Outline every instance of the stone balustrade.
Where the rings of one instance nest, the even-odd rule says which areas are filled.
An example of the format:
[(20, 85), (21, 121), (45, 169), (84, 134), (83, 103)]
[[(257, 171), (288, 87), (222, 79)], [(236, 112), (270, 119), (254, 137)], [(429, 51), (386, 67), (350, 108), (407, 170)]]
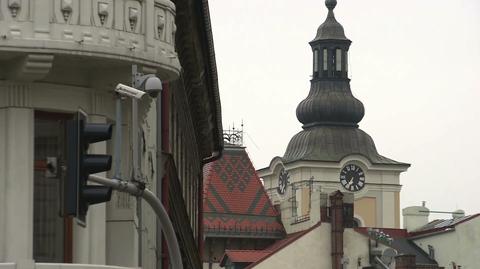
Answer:
[(8, 55), (23, 54), (27, 53), (21, 72), (33, 74), (35, 80), (41, 72), (46, 73), (57, 55), (68, 55), (88, 57), (96, 59), (134, 63), (153, 68), (169, 77), (177, 77), (180, 69), (180, 65), (175, 50), (175, 6), (170, 0), (0, 0), (0, 60), (8, 58)]

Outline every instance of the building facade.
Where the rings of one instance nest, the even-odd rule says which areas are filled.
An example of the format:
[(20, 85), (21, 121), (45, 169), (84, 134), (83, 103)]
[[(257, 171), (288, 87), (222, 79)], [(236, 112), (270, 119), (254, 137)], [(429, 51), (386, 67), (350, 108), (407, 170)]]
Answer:
[[(44, 1), (22, 0), (1, 0), (0, 5), (0, 268), (51, 268), (60, 263), (72, 263), (72, 267), (120, 266), (127, 267), (168, 268), (168, 252), (154, 213), (148, 206), (125, 194), (114, 192), (111, 202), (89, 207), (85, 228), (64, 214), (63, 199), (66, 176), (66, 123), (80, 107), (89, 114), (88, 121), (121, 125), (122, 142), (121, 152), (123, 157), (119, 169), (121, 177), (128, 180), (132, 178), (131, 136), (134, 131), (139, 135), (139, 159), (141, 180), (162, 199), (169, 211), (182, 249), (185, 268), (198, 268), (201, 264), (199, 249), (202, 234), (201, 223), (202, 166), (218, 157), (223, 147), (220, 106), (213, 44), (210, 26), (207, 1), (179, 0), (174, 1), (162, 0), (128, 1), (118, 0), (60, 0)], [(140, 73), (157, 75), (164, 83), (164, 89), (158, 99), (145, 98), (139, 102), (139, 130), (131, 130), (131, 100), (122, 100), (122, 122), (115, 122), (116, 102), (117, 98), (113, 90), (118, 83), (130, 85), (132, 81), (132, 65), (136, 65)], [(115, 133), (111, 141), (91, 145), (89, 152), (115, 154), (113, 143), (117, 138)], [(114, 176), (112, 170), (106, 176)]]
[(333, 10), (336, 5), (336, 1), (327, 0), (328, 15), (324, 23), (319, 26), (316, 36), (310, 43), (313, 54), (311, 88), (307, 98), (300, 102), (296, 111), (297, 118), (302, 124), (303, 129), (291, 139), (283, 156), (273, 158), (269, 166), (258, 171), (274, 204), (291, 203), (283, 208), (292, 208), (290, 215), (290, 224), (301, 223), (311, 218), (310, 212), (317, 209), (312, 207), (312, 190), (319, 189), (324, 192), (329, 193), (340, 190), (354, 194), (354, 209), (357, 226), (400, 228), (400, 174), (408, 169), (409, 164), (395, 161), (379, 154), (372, 138), (357, 126), (364, 116), (364, 105), (352, 95), (348, 73), (348, 52), (351, 42), (345, 35), (343, 27), (335, 18)]

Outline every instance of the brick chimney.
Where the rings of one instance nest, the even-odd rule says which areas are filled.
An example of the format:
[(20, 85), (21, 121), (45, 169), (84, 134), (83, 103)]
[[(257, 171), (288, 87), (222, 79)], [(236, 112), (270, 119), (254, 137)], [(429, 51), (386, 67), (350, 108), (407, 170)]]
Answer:
[(396, 269), (414, 269), (416, 268), (416, 264), (415, 255), (409, 254), (405, 254), (403, 255), (399, 255), (395, 257), (395, 259)]
[(332, 269), (342, 269), (343, 247), (343, 241), (344, 223), (343, 200), (343, 194), (339, 191), (334, 192), (330, 197), (331, 223), (331, 241)]

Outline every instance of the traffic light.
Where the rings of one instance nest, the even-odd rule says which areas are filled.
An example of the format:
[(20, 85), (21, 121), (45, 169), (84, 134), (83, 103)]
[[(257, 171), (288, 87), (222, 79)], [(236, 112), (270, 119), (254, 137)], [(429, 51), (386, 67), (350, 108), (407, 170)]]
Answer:
[(96, 154), (87, 154), (89, 144), (104, 141), (111, 139), (112, 129), (112, 124), (98, 124), (86, 123), (86, 114), (80, 109), (74, 119), (67, 122), (67, 180), (65, 186), (65, 213), (71, 216), (75, 216), (81, 223), (85, 224), (85, 218), (89, 205), (110, 201), (112, 189), (109, 187), (93, 185), (87, 185), (89, 175), (110, 170), (112, 159), (110, 155)]

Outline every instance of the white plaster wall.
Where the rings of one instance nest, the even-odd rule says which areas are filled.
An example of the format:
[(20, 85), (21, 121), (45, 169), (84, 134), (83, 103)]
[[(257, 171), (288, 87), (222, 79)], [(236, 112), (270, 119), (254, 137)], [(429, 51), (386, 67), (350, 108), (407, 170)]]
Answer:
[(254, 267), (260, 269), (264, 268), (267, 269), (275, 268), (290, 269), (295, 269), (299, 268), (306, 269), (331, 268), (331, 261), (330, 224), (322, 224), (311, 231), (302, 237), (269, 257)]
[(428, 254), (428, 245), (433, 245), (435, 252), (435, 258), (439, 265), (448, 268), (452, 268), (452, 262), (454, 262), (463, 269), (473, 269), (479, 268), (480, 262), (480, 216), (468, 221), (457, 225), (454, 231), (442, 233), (413, 240), (419, 246)]
[(344, 234), (344, 255), (346, 262), (344, 265), (344, 269), (357, 269), (363, 267), (357, 266), (358, 262), (359, 262), (361, 266), (369, 266), (369, 253), (368, 246), (369, 238), (357, 232), (352, 229), (345, 229)]
[[(290, 268), (294, 269), (299, 268), (305, 269), (331, 268), (332, 264), (331, 251), (331, 226), (327, 223), (322, 223), (321, 225), (302, 237), (266, 259), (253, 268), (263, 268), (267, 269), (276, 268)], [(356, 232), (352, 229), (345, 229), (344, 236), (344, 258), (345, 262), (344, 269), (358, 269), (357, 263), (360, 259), (361, 266), (369, 266), (369, 260), (368, 237)]]
[(15, 263), (0, 263), (0, 269), (126, 269), (129, 267), (109, 266), (102, 265), (82, 264), (77, 264), (55, 263), (36, 263), (32, 260), (22, 260)]

